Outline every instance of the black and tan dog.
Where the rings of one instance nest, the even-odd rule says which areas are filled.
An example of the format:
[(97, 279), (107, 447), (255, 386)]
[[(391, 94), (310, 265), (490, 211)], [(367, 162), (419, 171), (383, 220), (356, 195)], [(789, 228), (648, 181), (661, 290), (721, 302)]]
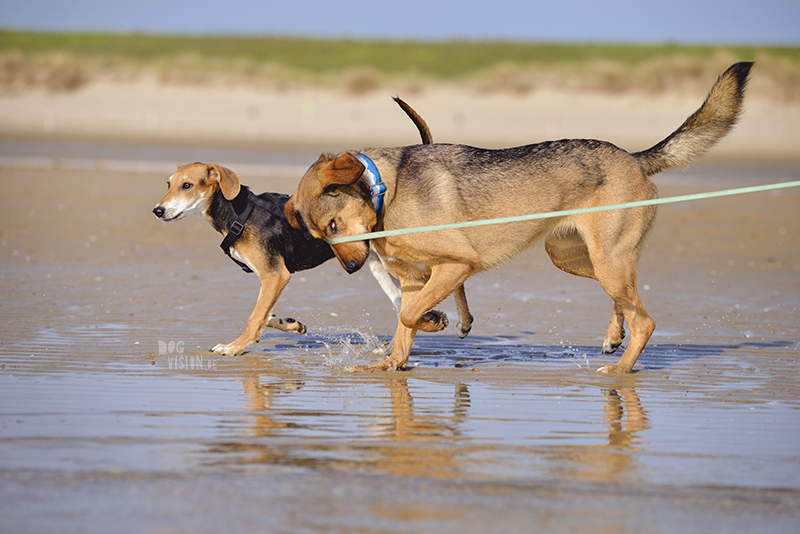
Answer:
[[(647, 177), (673, 166), (686, 166), (730, 131), (740, 115), (745, 89), (752, 63), (733, 64), (717, 81), (702, 106), (672, 134), (648, 150), (631, 154), (603, 140), (562, 140), (500, 150), (491, 150), (444, 144), (376, 149), (322, 156), (306, 173), (286, 207), (287, 220), (298, 226), (304, 224), (314, 236), (323, 239), (364, 234), (369, 232), (539, 213), (653, 199), (657, 197), (656, 185)], [(637, 292), (637, 264), (647, 235), (655, 219), (656, 207), (641, 207), (524, 222), (413, 234), (337, 244), (332, 247), (342, 266), (351, 273), (361, 268), (372, 248), (383, 258), (388, 270), (401, 281), (402, 305), (392, 353), (385, 361), (368, 369), (404, 369), (417, 330), (434, 331), (443, 327), (424, 314), (474, 274), (498, 266), (541, 239), (554, 265), (569, 273), (597, 280), (614, 302), (613, 314), (603, 342), (603, 353), (612, 353), (621, 345), (627, 320), (632, 340), (617, 363), (603, 366), (599, 372), (630, 372), (654, 330), (655, 323), (646, 312)], [(377, 181), (385, 184), (383, 210), (377, 214), (369, 193)]]
[[(216, 164), (195, 163), (181, 166), (167, 181), (168, 191), (152, 211), (157, 217), (166, 222), (172, 222), (191, 214), (201, 215), (219, 232), (225, 236), (221, 248), (247, 272), (254, 272), (260, 277), (261, 287), (255, 307), (248, 320), (245, 331), (232, 343), (218, 344), (211, 351), (229, 355), (239, 354), (248, 346), (259, 341), (261, 330), (265, 325), (286, 332), (301, 334), (306, 332), (306, 326), (291, 318), (277, 318), (271, 313), (282, 291), (290, 279), (293, 272), (313, 268), (334, 257), (331, 247), (324, 241), (312, 238), (307, 230), (292, 227), (285, 219), (284, 208), (288, 196), (275, 193), (252, 194), (248, 187), (241, 185), (239, 176), (231, 170)], [(401, 297), (398, 281), (390, 277), (377, 254), (371, 253), (366, 260), (374, 276), (399, 313)], [(458, 336), (463, 338), (470, 331), (472, 318), (469, 313), (463, 287), (455, 295), (460, 317)], [(413, 109), (400, 99), (395, 99), (417, 127), (424, 143), (432, 143), (432, 137), (426, 123)], [(446, 323), (446, 317), (442, 312), (430, 310), (427, 317)]]

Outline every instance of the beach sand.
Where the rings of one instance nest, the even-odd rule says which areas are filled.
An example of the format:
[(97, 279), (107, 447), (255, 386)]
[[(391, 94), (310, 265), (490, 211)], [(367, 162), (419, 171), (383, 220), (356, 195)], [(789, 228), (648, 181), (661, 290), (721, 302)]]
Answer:
[[(656, 96), (627, 92), (618, 94), (560, 91), (545, 89), (521, 94), (505, 92), (483, 93), (456, 85), (433, 85), (417, 91), (392, 86), (357, 95), (312, 88), (283, 92), (244, 86), (229, 87), (222, 84), (198, 87), (142, 81), (130, 84), (94, 83), (74, 92), (50, 93), (42, 91), (0, 96), (0, 131), (5, 138), (117, 140), (172, 145), (195, 145), (303, 148), (317, 152), (341, 150), (367, 146), (392, 146), (418, 143), (417, 132), (389, 97), (398, 95), (412, 105), (427, 121), (437, 142), (461, 143), (490, 148), (513, 146), (560, 138), (590, 138), (607, 140), (631, 152), (650, 147), (678, 127), (702, 102), (705, 94), (668, 94)], [(800, 98), (786, 103), (772, 99), (755, 81), (748, 92), (745, 108), (745, 120), (713, 151), (712, 158), (732, 157), (797, 159), (800, 142)]]
[[(407, 373), (351, 374), (345, 366), (378, 360), (397, 322), (390, 304), (367, 272), (348, 275), (334, 262), (295, 274), (274, 311), (307, 323), (307, 337), (264, 331), (263, 340), (240, 357), (221, 357), (206, 350), (239, 335), (255, 301), (259, 283), (220, 253), (218, 234), (197, 217), (164, 225), (150, 213), (177, 164), (212, 159), (235, 170), (256, 191), (292, 192), (302, 172), (322, 150), (417, 142), (413, 127), (386, 95), (348, 96), (309, 91), (296, 94), (261, 94), (245, 89), (197, 89), (102, 85), (67, 94), (34, 94), (0, 97), (0, 175), (5, 193), (0, 198), (0, 510), (4, 532), (164, 531), (373, 532), (712, 532), (791, 532), (800, 525), (800, 209), (800, 188), (663, 206), (639, 267), (641, 296), (658, 327), (631, 376), (598, 376), (593, 369), (616, 359), (598, 350), (612, 307), (597, 284), (554, 269), (540, 246), (465, 285), (476, 322), (468, 339), (456, 340), (454, 324), (442, 333), (418, 335)], [(672, 132), (703, 99), (556, 95), (482, 96), (444, 89), (406, 98), (427, 120), (437, 141), (502, 146), (559, 137), (601, 137), (633, 151), (648, 147)], [(798, 108), (753, 97), (738, 128), (694, 168), (655, 176), (662, 197), (800, 179)], [(455, 321), (455, 306), (450, 298), (440, 306)]]

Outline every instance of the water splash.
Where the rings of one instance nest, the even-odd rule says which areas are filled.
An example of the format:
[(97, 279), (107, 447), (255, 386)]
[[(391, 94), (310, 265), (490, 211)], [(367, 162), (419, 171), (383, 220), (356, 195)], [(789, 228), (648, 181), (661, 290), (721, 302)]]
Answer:
[(357, 331), (341, 335), (327, 336), (318, 340), (325, 346), (326, 351), (323, 355), (326, 365), (335, 370), (346, 370), (362, 363), (366, 363), (364, 356), (385, 356), (389, 353), (390, 342), (374, 334)]

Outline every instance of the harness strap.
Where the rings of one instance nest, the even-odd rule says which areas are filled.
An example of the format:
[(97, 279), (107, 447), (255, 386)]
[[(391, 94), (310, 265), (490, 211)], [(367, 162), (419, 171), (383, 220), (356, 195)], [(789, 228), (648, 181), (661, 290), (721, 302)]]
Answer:
[(244, 226), (252, 210), (254, 205), (250, 200), (251, 192), (244, 208), (238, 215), (236, 219), (231, 225), (220, 246), (225, 253), (228, 256), (247, 273), (253, 272), (251, 268), (246, 264), (238, 260), (231, 255), (230, 250), (234, 243), (240, 236), (244, 229)]
[(285, 264), (290, 273), (295, 273), (295, 266), (293, 252), (292, 238), (282, 207), (269, 202), (248, 190), (247, 201), (243, 210), (238, 214), (236, 219), (231, 225), (220, 246), (227, 256), (238, 265), (247, 273), (253, 273), (252, 269), (246, 264), (238, 260), (231, 255), (230, 251), (235, 242), (241, 235), (254, 206), (257, 205), (267, 210), (281, 227)]

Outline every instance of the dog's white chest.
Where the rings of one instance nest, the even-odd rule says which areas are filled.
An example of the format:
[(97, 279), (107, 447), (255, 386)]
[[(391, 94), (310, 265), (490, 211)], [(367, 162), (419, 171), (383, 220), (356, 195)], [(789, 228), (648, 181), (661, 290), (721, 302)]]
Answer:
[(247, 258), (238, 253), (238, 252), (233, 245), (230, 249), (230, 254), (232, 258), (245, 264), (254, 272), (256, 273), (258, 272), (254, 265), (249, 262)]

